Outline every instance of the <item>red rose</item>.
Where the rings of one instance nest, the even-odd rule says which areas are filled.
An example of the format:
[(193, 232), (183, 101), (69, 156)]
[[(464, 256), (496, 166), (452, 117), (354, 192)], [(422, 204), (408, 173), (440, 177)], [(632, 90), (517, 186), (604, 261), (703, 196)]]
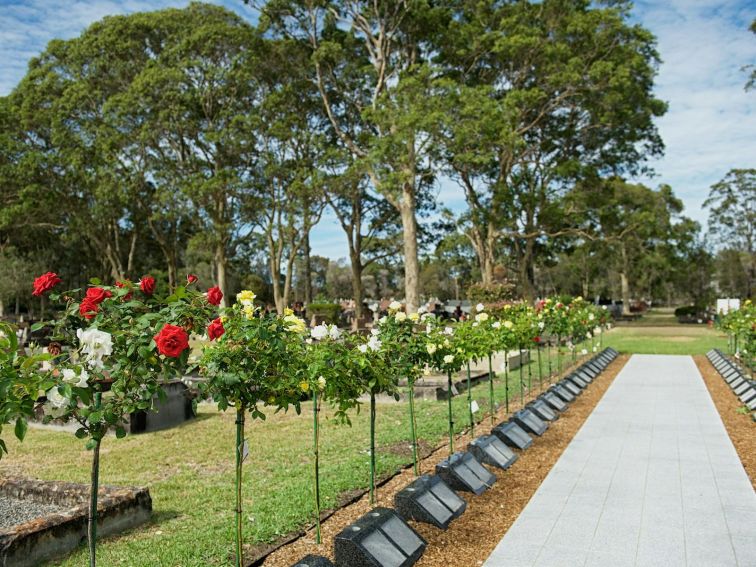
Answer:
[(86, 297), (81, 301), (79, 311), (81, 316), (87, 319), (91, 319), (94, 318), (99, 310), (99, 304), (89, 297)]
[(188, 335), (184, 329), (178, 326), (166, 324), (157, 335), (153, 336), (158, 349), (159, 353), (169, 357), (176, 358), (180, 356), (182, 352), (189, 347), (188, 339)]
[(216, 339), (220, 337), (225, 333), (225, 329), (222, 322), (220, 318), (217, 318), (209, 324), (207, 328), (208, 336), (211, 341)]
[[(131, 284), (132, 283), (128, 280), (124, 281), (126, 282), (116, 281), (115, 286), (115, 287), (122, 288), (130, 288)], [(133, 295), (131, 291), (130, 291), (122, 297), (122, 300), (124, 300), (128, 301), (132, 296)]]
[(99, 304), (107, 298), (112, 298), (112, 292), (99, 287), (92, 287), (87, 290), (86, 294), (86, 298), (91, 299), (94, 303)]
[(196, 275), (192, 274), (188, 274), (187, 277), (187, 284), (189, 285), (194, 283), (198, 281), (198, 277)]
[(59, 283), (62, 281), (55, 272), (49, 272), (38, 277), (34, 280), (32, 296), (40, 296), (54, 288)]
[(152, 295), (155, 290), (155, 278), (150, 276), (143, 276), (139, 283), (141, 291), (147, 295)]
[(217, 306), (222, 302), (223, 294), (219, 287), (215, 286), (207, 290), (207, 299), (209, 303)]
[(533, 340), (536, 343), (540, 343), (541, 341), (541, 337), (539, 336), (535, 336)]

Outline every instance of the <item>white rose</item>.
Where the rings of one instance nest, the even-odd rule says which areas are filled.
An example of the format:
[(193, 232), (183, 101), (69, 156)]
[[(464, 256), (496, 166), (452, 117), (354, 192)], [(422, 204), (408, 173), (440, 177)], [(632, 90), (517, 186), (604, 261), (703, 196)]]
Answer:
[(589, 313), (588, 319), (589, 321), (593, 321), (595, 318), (594, 314), (592, 312), (590, 315)]
[(378, 320), (379, 324), (385, 324), (387, 320), (387, 318), (385, 315)]
[(395, 300), (389, 304), (389, 310), (397, 311), (402, 308), (402, 304), (401, 303)]
[(498, 329), (501, 327), (501, 323), (498, 321), (496, 321), (492, 323), (492, 328), (497, 329)]
[(341, 334), (341, 332), (336, 325), (331, 325), (329, 329), (329, 335), (331, 339), (336, 340), (340, 338)]
[(451, 364), (454, 360), (454, 355), (448, 354), (450, 355), (445, 355), (443, 361), (447, 364)]
[(484, 311), (485, 307), (482, 303), (480, 303), (476, 305), (476, 311), (480, 313), (480, 312)]
[(376, 328), (372, 328), (371, 331), (371, 335), (376, 336), (377, 336), (380, 334), (380, 330)]
[(581, 350), (581, 354), (584, 355), (588, 354), (587, 348), (586, 350), (585, 348)]
[(446, 326), (443, 332), (446, 335), (453, 335), (454, 331), (454, 330), (452, 327)]
[(589, 331), (586, 335), (587, 338), (592, 338), (592, 335)]
[(382, 343), (376, 336), (372, 336), (369, 340), (367, 344), (367, 345), (370, 349), (374, 351), (378, 351), (382, 345)]
[(70, 403), (70, 399), (60, 394), (57, 387), (53, 387), (53, 388), (47, 391), (46, 394), (47, 399), (53, 408), (60, 409), (64, 408)]
[(324, 390), (326, 386), (326, 379), (322, 376), (321, 375), (318, 379), (318, 385), (320, 390)]
[(322, 340), (329, 336), (329, 330), (327, 326), (323, 324), (314, 327), (311, 331), (311, 337), (316, 340)]
[(435, 344), (431, 343), (426, 346), (426, 349), (429, 355), (433, 355), (437, 350), (437, 348)]
[(484, 322), (488, 320), (489, 319), (489, 315), (484, 312), (480, 312), (482, 313), (478, 313), (475, 317), (476, 322)]
[(473, 328), (474, 327), (478, 327), (480, 323), (477, 321), (476, 321), (472, 323)]
[(513, 327), (513, 323), (510, 321), (508, 320), (503, 323), (503, 324), (506, 329), (510, 329)]
[(77, 329), (77, 336), (82, 347), (82, 352), (85, 356), (90, 367), (97, 368), (103, 368), (103, 358), (112, 354), (112, 337), (109, 333), (93, 329)]
[(362, 344), (357, 347), (360, 352), (362, 353), (366, 353), (368, 349), (368, 348), (367, 344)]
[(398, 322), (402, 322), (406, 320), (407, 318), (407, 314), (403, 312), (397, 312), (395, 316), (395, 317)]
[(545, 328), (545, 322), (541, 321), (539, 321), (538, 326), (539, 329), (542, 330)]

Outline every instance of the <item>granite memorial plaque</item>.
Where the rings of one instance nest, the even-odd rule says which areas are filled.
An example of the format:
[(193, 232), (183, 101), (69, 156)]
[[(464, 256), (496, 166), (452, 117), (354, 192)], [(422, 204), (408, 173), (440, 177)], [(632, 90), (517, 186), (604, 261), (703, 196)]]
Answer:
[(363, 516), (336, 535), (334, 542), (335, 563), (337, 567), (408, 567), (417, 562), (424, 552), (427, 542), (418, 534), (392, 509), (378, 507)]
[(491, 473), (480, 464), (470, 452), (457, 452), (450, 457), (442, 461), (436, 465), (436, 474), (440, 476), (452, 489), (466, 491), (479, 495), (491, 487), (496, 480), (496, 476)]
[(536, 416), (545, 421), (554, 421), (558, 419), (559, 415), (541, 399), (538, 399), (528, 404), (527, 409), (530, 409)]
[(527, 449), (532, 444), (533, 440), (531, 436), (517, 424), (511, 421), (500, 424), (492, 430), (492, 433), (508, 446), (523, 450)]
[(324, 557), (310, 554), (304, 557), (297, 562), (292, 565), (292, 567), (334, 567), (334, 564), (328, 559)]
[(395, 495), (394, 500), (396, 509), (403, 518), (431, 524), (441, 529), (447, 529), (451, 521), (463, 514), (466, 508), (466, 501), (460, 497), (437, 475), (422, 475)]
[(541, 395), (541, 399), (549, 405), (553, 409), (556, 411), (563, 412), (568, 408), (567, 404), (554, 393), (550, 391)]
[(588, 386), (588, 382), (587, 382), (577, 375), (575, 374), (571, 374), (565, 379), (571, 382), (575, 385), (582, 390)]
[(479, 462), (493, 466), (505, 470), (511, 466), (516, 461), (518, 457), (512, 450), (495, 435), (489, 435), (480, 437), (475, 439), (468, 445), (467, 449)]
[(554, 393), (558, 397), (566, 403), (570, 403), (574, 401), (575, 397), (572, 393), (558, 383), (549, 389), (549, 391)]
[(528, 432), (541, 436), (548, 428), (548, 423), (542, 420), (531, 411), (527, 409), (524, 409), (517, 412), (513, 415), (513, 420), (524, 429)]
[(579, 396), (582, 391), (578, 386), (568, 379), (565, 379), (558, 383), (558, 384), (568, 391), (574, 396)]

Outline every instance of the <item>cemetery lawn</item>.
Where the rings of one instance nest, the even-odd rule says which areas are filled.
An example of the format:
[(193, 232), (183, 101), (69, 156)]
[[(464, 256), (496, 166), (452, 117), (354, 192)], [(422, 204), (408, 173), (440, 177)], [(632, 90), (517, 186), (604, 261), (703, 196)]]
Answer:
[[(200, 404), (198, 419), (171, 430), (126, 437), (121, 440), (109, 436), (102, 444), (101, 483), (111, 485), (135, 485), (149, 487), (153, 501), (153, 517), (151, 522), (121, 536), (103, 539), (98, 549), (98, 562), (108, 566), (210, 566), (230, 564), (233, 546), (234, 412), (219, 413), (211, 404)], [(280, 536), (312, 524), (312, 404), (304, 403), (301, 414), (269, 414), (266, 421), (256, 421), (247, 428), (251, 455), (245, 464), (245, 541), (251, 545), (274, 541)], [(345, 494), (368, 487), (369, 410), (364, 406), (358, 415), (353, 415), (351, 427), (323, 418), (321, 433), (321, 481), (323, 509), (336, 506)], [(88, 483), (91, 455), (72, 433), (31, 428), (23, 444), (9, 438), (9, 456), (0, 461), (0, 476), (20, 475), (44, 479)], [(391, 403), (378, 405), (376, 453), (379, 474), (388, 475), (410, 462), (407, 403)], [(447, 432), (446, 401), (417, 401), (417, 423), (422, 446), (443, 444)], [(456, 428), (461, 431), (468, 422), (465, 392), (453, 400)], [(86, 547), (51, 565), (78, 567), (87, 563)], [(472, 389), (481, 408), (489, 408), (487, 381)], [(519, 374), (510, 373), (510, 398), (519, 397)], [(504, 380), (496, 380), (496, 401), (503, 402)], [(537, 385), (537, 367), (532, 363), (532, 379)], [(489, 418), (476, 432), (490, 429)], [(325, 408), (324, 418), (333, 414)]]
[(645, 322), (617, 326), (604, 334), (603, 344), (624, 353), (651, 354), (690, 355), (704, 354), (713, 348), (719, 348), (726, 352), (728, 345), (727, 336), (715, 329), (710, 328), (705, 325), (687, 324), (680, 324), (656, 326), (650, 326)]

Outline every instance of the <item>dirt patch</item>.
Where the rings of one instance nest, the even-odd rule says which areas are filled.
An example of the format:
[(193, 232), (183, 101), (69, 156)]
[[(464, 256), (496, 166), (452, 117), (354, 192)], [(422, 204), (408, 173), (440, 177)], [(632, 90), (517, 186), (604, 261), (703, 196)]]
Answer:
[[(428, 548), (417, 565), (428, 567), (461, 567), (481, 565), (520, 513), (566, 447), (592, 411), (629, 357), (620, 355), (570, 407), (528, 450), (521, 454), (517, 462), (507, 471), (493, 470), (499, 479), (490, 490), (480, 496), (459, 493), (468, 503), (467, 511), (445, 531), (421, 523), (411, 522), (412, 526), (428, 541)], [(332, 558), (334, 536), (372, 508), (366, 495), (360, 500), (335, 512), (322, 526), (323, 544), (315, 545), (313, 529), (308, 531), (305, 536), (279, 549), (268, 557), (262, 565), (270, 567), (288, 567), (310, 552)], [(414, 479), (412, 472), (409, 468), (399, 473), (378, 490), (377, 505), (393, 507), (393, 495)], [(420, 463), (421, 474), (433, 473), (436, 464), (448, 455), (447, 446), (441, 446)], [(459, 435), (455, 441), (455, 447), (464, 448), (473, 438), (469, 435)], [(506, 418), (503, 409), (498, 416), (498, 422)], [(512, 404), (511, 410), (516, 412), (518, 404)], [(477, 428), (477, 434), (483, 433), (482, 428)]]
[(744, 412), (739, 411), (744, 406), (725, 381), (704, 355), (696, 355), (694, 359), (729, 435), (753, 486), (756, 490), (756, 426), (750, 412)]
[[(376, 454), (382, 453), (396, 455), (401, 457), (410, 458), (412, 457), (412, 445), (408, 442), (400, 442), (389, 445), (386, 445), (376, 448)], [(420, 459), (425, 458), (431, 455), (435, 448), (425, 440), (419, 438), (417, 442), (418, 450), (418, 455)]]

